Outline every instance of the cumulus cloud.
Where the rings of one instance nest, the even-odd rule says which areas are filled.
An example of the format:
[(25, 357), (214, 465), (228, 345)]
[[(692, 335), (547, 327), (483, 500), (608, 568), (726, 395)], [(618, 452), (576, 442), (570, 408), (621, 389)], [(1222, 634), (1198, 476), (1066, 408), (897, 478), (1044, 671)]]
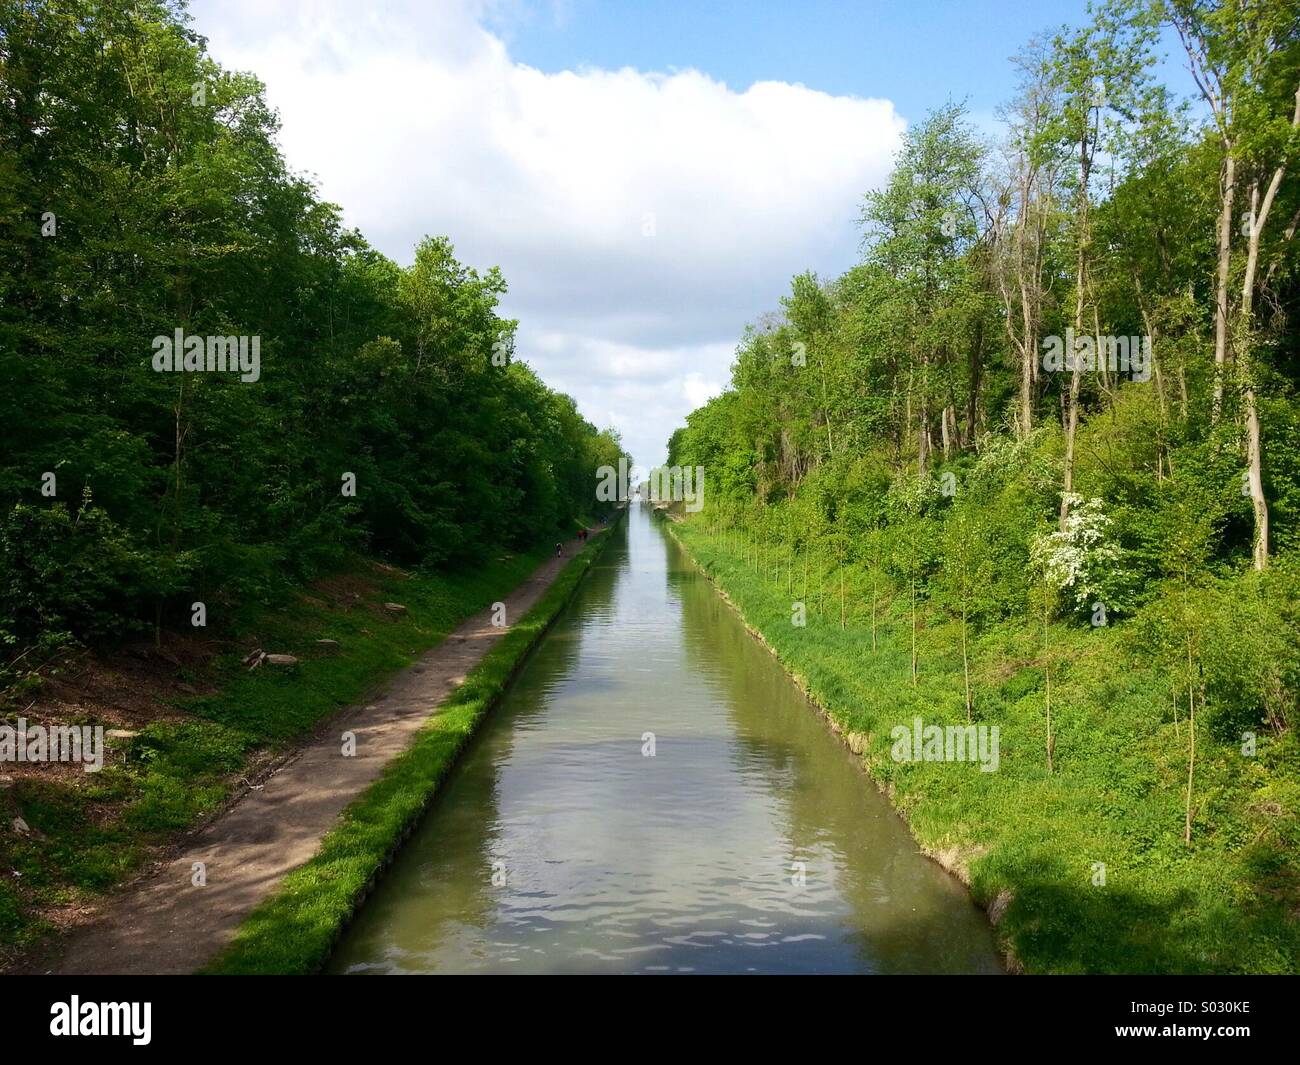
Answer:
[(808, 267), (834, 273), (854, 261), (859, 198), (886, 176), (904, 124), (889, 101), (828, 95), (802, 85), (766, 80), (738, 90), (695, 70), (670, 73), (593, 69), (545, 73), (514, 61), (498, 27), (510, 8), (467, 2), (370, 4), (201, 0), (193, 5), (195, 25), (222, 64), (257, 72), (283, 120), (282, 143), (290, 164), (316, 176), (322, 191), (381, 250), (404, 263), (423, 234), (448, 234), (464, 262), (502, 267), (511, 288), (503, 309), (520, 320), (519, 351), (549, 383), (574, 395), (586, 415), (599, 425), (615, 424), (639, 463), (658, 462), (669, 433), (693, 407), (723, 387), (736, 340), (745, 324), (773, 306), (793, 274)]

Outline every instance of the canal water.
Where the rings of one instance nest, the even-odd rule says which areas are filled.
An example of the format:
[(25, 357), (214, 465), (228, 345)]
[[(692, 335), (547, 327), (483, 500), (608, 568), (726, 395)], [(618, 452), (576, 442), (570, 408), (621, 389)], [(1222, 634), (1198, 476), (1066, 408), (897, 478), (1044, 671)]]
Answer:
[(992, 973), (1000, 970), (988, 923), (956, 882), (917, 851), (903, 823), (777, 663), (748, 633), (698, 569), (647, 512), (634, 505), (564, 612), (533, 653), (344, 937), (328, 968), (335, 973), (600, 973), (725, 972)]

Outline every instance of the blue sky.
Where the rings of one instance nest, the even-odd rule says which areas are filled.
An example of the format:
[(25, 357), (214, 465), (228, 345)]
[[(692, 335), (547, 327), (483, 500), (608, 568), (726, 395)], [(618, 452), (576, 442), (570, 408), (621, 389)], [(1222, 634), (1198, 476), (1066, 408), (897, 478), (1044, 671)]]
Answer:
[(423, 235), (447, 235), (467, 265), (501, 267), (510, 287), (502, 310), (519, 321), (517, 351), (552, 386), (573, 395), (592, 423), (616, 427), (639, 464), (661, 462), (667, 438), (690, 411), (726, 386), (736, 343), (746, 325), (775, 310), (794, 275), (808, 269), (830, 279), (860, 257), (859, 214), (864, 194), (885, 182), (905, 128), (950, 99), (965, 100), (979, 130), (997, 133), (996, 108), (1013, 94), (1015, 76), (1009, 59), (1032, 35), (1085, 19), (1084, 0), (904, 0), (681, 3), (655, 0), (192, 0), (194, 24), (223, 66), (256, 72), (282, 119), (281, 145), (291, 166), (315, 178), (323, 195), (382, 252), (405, 264)]
[(620, 0), (567, 0), (524, 5), (507, 4), (487, 20), (501, 32), (515, 58), (549, 73), (588, 66), (662, 71), (697, 68), (737, 89), (765, 79), (798, 82), (833, 95), (888, 96), (911, 122), (949, 99), (967, 97), (973, 111), (991, 113), (1013, 90), (1013, 72), (1007, 60), (1033, 33), (1084, 20), (1085, 0), (857, 0), (802, 0), (780, 3), (769, 0)]

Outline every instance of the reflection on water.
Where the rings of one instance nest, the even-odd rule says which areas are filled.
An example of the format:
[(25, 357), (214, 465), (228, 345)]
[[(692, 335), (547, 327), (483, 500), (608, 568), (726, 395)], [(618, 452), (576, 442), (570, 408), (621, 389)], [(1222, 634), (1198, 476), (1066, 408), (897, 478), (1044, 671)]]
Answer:
[[(536, 650), (349, 931), (330, 963), (333, 972), (995, 972), (1000, 969), (987, 923), (955, 882), (916, 851), (904, 826), (770, 655), (757, 644), (670, 538), (634, 507), (556, 625)], [(643, 756), (645, 733), (653, 733), (654, 757)]]

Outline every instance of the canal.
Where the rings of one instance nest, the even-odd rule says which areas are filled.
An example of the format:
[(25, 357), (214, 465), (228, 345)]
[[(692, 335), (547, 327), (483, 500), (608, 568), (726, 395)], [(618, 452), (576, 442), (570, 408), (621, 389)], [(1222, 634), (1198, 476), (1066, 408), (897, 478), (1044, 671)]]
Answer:
[(755, 641), (690, 560), (644, 509), (634, 506), (556, 623), (531, 656), (342, 940), (328, 969), (337, 973), (587, 973), (728, 972), (993, 973), (1001, 970), (988, 923), (958, 883), (919, 853), (900, 819), (770, 654)]

